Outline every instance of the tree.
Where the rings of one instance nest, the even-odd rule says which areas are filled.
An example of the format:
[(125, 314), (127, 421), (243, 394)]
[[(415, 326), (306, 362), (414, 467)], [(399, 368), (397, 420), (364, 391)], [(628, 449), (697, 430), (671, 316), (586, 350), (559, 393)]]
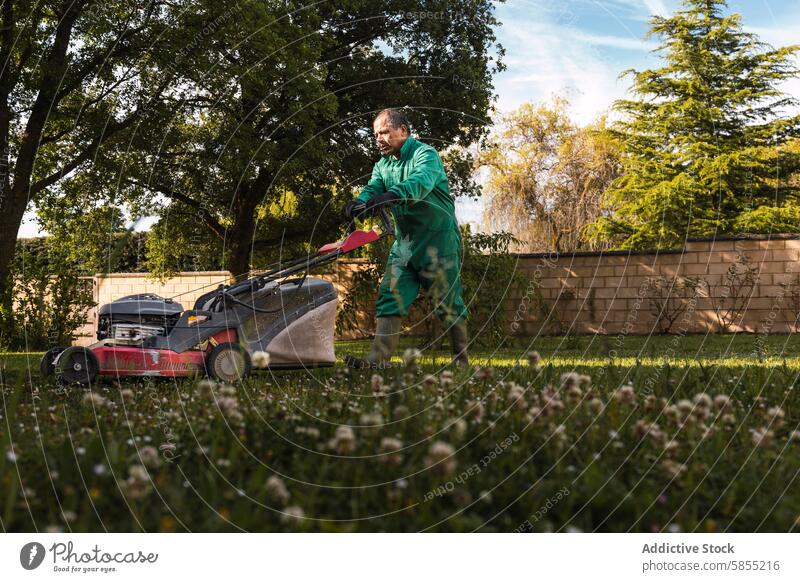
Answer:
[[(763, 209), (783, 208), (782, 216), (796, 214), (798, 187), (787, 178), (800, 167), (800, 155), (784, 146), (800, 129), (800, 116), (789, 116), (784, 112), (798, 101), (778, 90), (780, 83), (798, 74), (790, 59), (800, 47), (793, 46), (774, 49), (759, 41), (755, 35), (743, 31), (740, 14), (722, 15), (727, 3), (721, 0), (684, 0), (684, 9), (669, 17), (654, 17), (649, 35), (661, 37), (665, 66), (652, 70), (632, 71), (634, 99), (619, 100), (614, 106), (624, 117), (614, 133), (625, 146), (624, 175), (607, 191), (604, 202), (607, 212), (588, 230), (596, 240), (613, 240), (620, 249), (677, 246), (687, 237), (731, 233), (741, 226), (740, 217), (752, 211), (763, 218)], [(792, 230), (800, 229), (800, 222), (793, 222)]]
[(501, 125), (479, 157), (478, 163), (490, 170), (485, 188), (487, 196), (484, 219), (491, 230), (509, 230), (522, 242), (521, 251), (579, 250), (592, 248), (581, 235), (581, 227), (595, 220), (600, 215), (600, 198), (603, 192), (620, 173), (619, 146), (606, 134), (604, 118), (589, 127), (579, 128), (568, 118), (566, 100), (556, 99), (552, 104), (535, 107), (528, 102), (502, 120)]
[(492, 3), (488, 1), (414, 2), (353, 0), (315, 3), (313, 9), (299, 2), (272, 4), (251, 0), (231, 4), (205, 0), (185, 0), (174, 14), (175, 25), (150, 55), (157, 72), (147, 82), (156, 86), (160, 78), (174, 75), (175, 99), (163, 102), (132, 132), (128, 141), (107, 144), (94, 166), (92, 191), (111, 200), (124, 200), (161, 217), (149, 242), (151, 270), (167, 273), (189, 246), (213, 250), (233, 273), (241, 275), (279, 253), (283, 256), (328, 241), (339, 233), (338, 206), (365, 182), (376, 157), (370, 129), (373, 116), (387, 106), (408, 106), (417, 134), (440, 149), (477, 140), (486, 130), (492, 94), (491, 75), (502, 66), (489, 53), (494, 44)]
[(139, 60), (165, 27), (161, 14), (166, 2), (149, 1), (141, 2), (78, 0), (43, 1), (39, 0), (1, 0), (0, 5), (0, 292), (3, 296), (0, 317), (3, 326), (11, 325), (9, 272), (23, 215), (29, 203), (34, 203), (50, 188), (54, 188), (66, 177), (90, 165), (100, 145), (114, 139), (135, 124), (162, 95), (170, 79), (164, 78), (148, 92), (142, 91), (137, 81), (146, 65)]

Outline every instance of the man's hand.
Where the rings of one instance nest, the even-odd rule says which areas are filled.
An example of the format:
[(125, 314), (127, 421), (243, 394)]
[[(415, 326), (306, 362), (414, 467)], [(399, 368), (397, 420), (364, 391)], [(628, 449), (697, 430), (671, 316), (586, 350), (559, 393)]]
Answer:
[(359, 215), (364, 212), (366, 204), (362, 200), (355, 198), (346, 203), (341, 213), (342, 217), (345, 222), (351, 222)]
[(381, 195), (375, 196), (368, 201), (365, 208), (364, 213), (369, 216), (374, 217), (383, 209), (396, 202), (400, 199), (398, 195), (388, 190)]

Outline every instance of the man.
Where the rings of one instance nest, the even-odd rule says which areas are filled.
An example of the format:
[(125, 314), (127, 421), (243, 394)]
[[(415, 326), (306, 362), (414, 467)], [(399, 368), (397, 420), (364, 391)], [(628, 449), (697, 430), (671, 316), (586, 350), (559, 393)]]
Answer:
[(468, 366), (466, 317), (467, 309), (463, 301), (460, 276), (461, 256), (461, 238), (455, 214), (454, 201), (449, 192), (448, 182), (441, 159), (434, 148), (417, 140), (410, 135), (410, 124), (405, 114), (397, 109), (386, 109), (378, 114), (373, 123), (374, 135), (382, 157), (374, 166), (370, 180), (358, 197), (348, 202), (343, 209), (343, 218), (348, 221), (365, 215), (374, 216), (383, 208), (391, 208), (395, 224), (395, 240), (391, 248), (384, 276), (380, 285), (376, 302), (377, 325), (373, 347), (365, 358), (345, 357), (347, 365), (354, 368), (383, 367), (388, 363), (398, 344), (402, 320), (421, 288), (431, 299), (437, 315), (447, 327), (454, 356), (453, 363), (460, 366)]

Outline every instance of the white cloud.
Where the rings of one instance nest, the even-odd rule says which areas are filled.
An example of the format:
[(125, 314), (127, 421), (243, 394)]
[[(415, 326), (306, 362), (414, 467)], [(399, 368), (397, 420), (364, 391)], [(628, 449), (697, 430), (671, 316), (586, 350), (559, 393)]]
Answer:
[(578, 123), (590, 123), (609, 108), (614, 100), (623, 96), (628, 82), (618, 80), (619, 72), (628, 67), (616, 59), (612, 51), (598, 51), (598, 39), (608, 41), (602, 38), (583, 34), (576, 35), (574, 29), (529, 22), (505, 22), (504, 27), (504, 42), (508, 49), (508, 56), (504, 59), (508, 66), (508, 70), (496, 77), (495, 84), (499, 96), (498, 109), (502, 112), (509, 112), (526, 101), (537, 102), (547, 101), (555, 95), (565, 96), (571, 103), (571, 113)]
[(643, 2), (650, 14), (654, 15), (663, 16), (668, 16), (670, 13), (663, 1), (664, 0), (643, 0)]

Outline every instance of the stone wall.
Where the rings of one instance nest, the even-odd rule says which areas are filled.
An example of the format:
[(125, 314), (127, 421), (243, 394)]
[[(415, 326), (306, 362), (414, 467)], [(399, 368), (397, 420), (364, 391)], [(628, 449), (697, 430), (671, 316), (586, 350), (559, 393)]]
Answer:
[[(585, 253), (555, 256), (536, 254), (520, 255), (520, 269), (528, 282), (527, 288), (515, 291), (507, 302), (506, 309), (512, 331), (522, 336), (570, 330), (577, 333), (628, 334), (658, 333), (667, 327), (666, 316), (674, 316), (671, 333), (702, 333), (711, 331), (746, 332), (794, 332), (800, 305), (799, 269), (800, 237), (783, 235), (770, 238), (750, 236), (690, 240), (682, 251)], [(544, 317), (528, 306), (536, 303), (537, 291), (550, 314)], [(681, 288), (681, 284), (692, 279), (697, 283), (696, 289)], [(752, 285), (748, 285), (743, 273), (751, 271)], [(659, 303), (658, 282), (664, 291)], [(732, 268), (739, 276), (728, 275)]]

